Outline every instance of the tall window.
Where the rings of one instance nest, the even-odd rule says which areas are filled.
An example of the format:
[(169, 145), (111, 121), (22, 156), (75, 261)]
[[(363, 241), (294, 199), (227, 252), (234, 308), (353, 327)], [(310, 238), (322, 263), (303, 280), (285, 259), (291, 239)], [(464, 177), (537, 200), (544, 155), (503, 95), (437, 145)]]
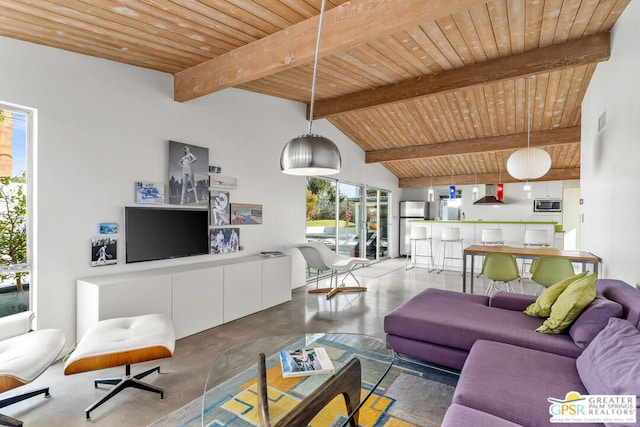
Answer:
[(0, 317), (28, 310), (30, 306), (30, 250), (29, 191), (29, 154), (32, 120), (31, 111), (6, 104), (0, 103)]

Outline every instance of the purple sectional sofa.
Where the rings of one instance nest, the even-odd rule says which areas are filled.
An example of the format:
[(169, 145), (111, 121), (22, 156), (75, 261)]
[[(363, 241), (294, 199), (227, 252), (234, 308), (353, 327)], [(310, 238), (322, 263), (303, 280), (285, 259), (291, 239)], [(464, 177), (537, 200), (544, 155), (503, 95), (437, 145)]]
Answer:
[[(429, 363), (461, 371), (452, 403), (443, 421), (443, 426), (550, 426), (549, 398), (563, 399), (568, 392), (573, 391), (583, 394), (636, 394), (640, 403), (640, 300), (640, 292), (623, 281), (600, 279), (597, 283), (598, 296), (575, 321), (567, 333), (556, 335), (538, 333), (534, 331), (545, 320), (528, 316), (521, 312), (535, 300), (535, 296), (500, 292), (490, 297), (433, 289), (421, 292), (387, 315), (384, 322), (388, 345), (398, 353), (421, 359)], [(624, 343), (612, 353), (615, 341)], [(629, 378), (635, 378), (621, 383), (620, 377)]]

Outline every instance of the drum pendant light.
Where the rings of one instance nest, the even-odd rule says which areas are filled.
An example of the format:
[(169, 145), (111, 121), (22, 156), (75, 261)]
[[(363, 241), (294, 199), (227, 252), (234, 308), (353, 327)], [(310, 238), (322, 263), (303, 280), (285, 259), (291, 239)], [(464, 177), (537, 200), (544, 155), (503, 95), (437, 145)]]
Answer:
[(527, 78), (527, 148), (518, 150), (511, 155), (507, 162), (507, 170), (511, 176), (519, 180), (531, 180), (539, 178), (545, 175), (549, 170), (551, 166), (551, 159), (549, 155), (545, 150), (538, 148), (530, 147), (531, 119), (530, 92), (530, 82), (531, 76)]
[(312, 133), (315, 89), (320, 42), (325, 6), (325, 0), (323, 0), (321, 6), (315, 55), (309, 113), (309, 133), (291, 139), (282, 150), (280, 161), (281, 171), (286, 174), (307, 176), (312, 175), (330, 175), (339, 173), (341, 166), (341, 155), (336, 145), (328, 138)]

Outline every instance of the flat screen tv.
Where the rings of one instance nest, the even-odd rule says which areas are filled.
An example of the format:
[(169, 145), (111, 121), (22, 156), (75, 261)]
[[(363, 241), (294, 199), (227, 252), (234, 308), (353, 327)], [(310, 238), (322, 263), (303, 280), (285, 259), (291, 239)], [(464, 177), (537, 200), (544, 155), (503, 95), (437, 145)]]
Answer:
[(144, 207), (125, 207), (125, 235), (126, 263), (130, 263), (191, 256), (208, 254), (210, 250), (209, 245), (208, 222), (208, 210), (199, 209)]

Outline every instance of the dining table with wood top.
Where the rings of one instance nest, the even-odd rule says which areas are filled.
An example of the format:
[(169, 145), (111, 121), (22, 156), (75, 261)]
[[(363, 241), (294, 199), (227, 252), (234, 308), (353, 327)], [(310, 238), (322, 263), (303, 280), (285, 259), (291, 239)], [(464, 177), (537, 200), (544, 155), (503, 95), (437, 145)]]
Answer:
[(507, 253), (512, 255), (517, 258), (526, 259), (536, 259), (546, 256), (554, 256), (568, 259), (574, 262), (581, 263), (584, 270), (587, 265), (591, 265), (594, 273), (598, 273), (598, 266), (601, 261), (599, 257), (589, 252), (582, 251), (564, 250), (547, 247), (519, 247), (501, 246), (479, 245), (472, 245), (464, 248), (462, 269), (463, 283), (462, 289), (466, 294), (467, 268), (467, 257), (471, 257), (470, 267), (471, 271), (470, 278), (470, 293), (473, 293), (474, 267), (474, 260), (475, 256), (487, 255), (489, 253)]

